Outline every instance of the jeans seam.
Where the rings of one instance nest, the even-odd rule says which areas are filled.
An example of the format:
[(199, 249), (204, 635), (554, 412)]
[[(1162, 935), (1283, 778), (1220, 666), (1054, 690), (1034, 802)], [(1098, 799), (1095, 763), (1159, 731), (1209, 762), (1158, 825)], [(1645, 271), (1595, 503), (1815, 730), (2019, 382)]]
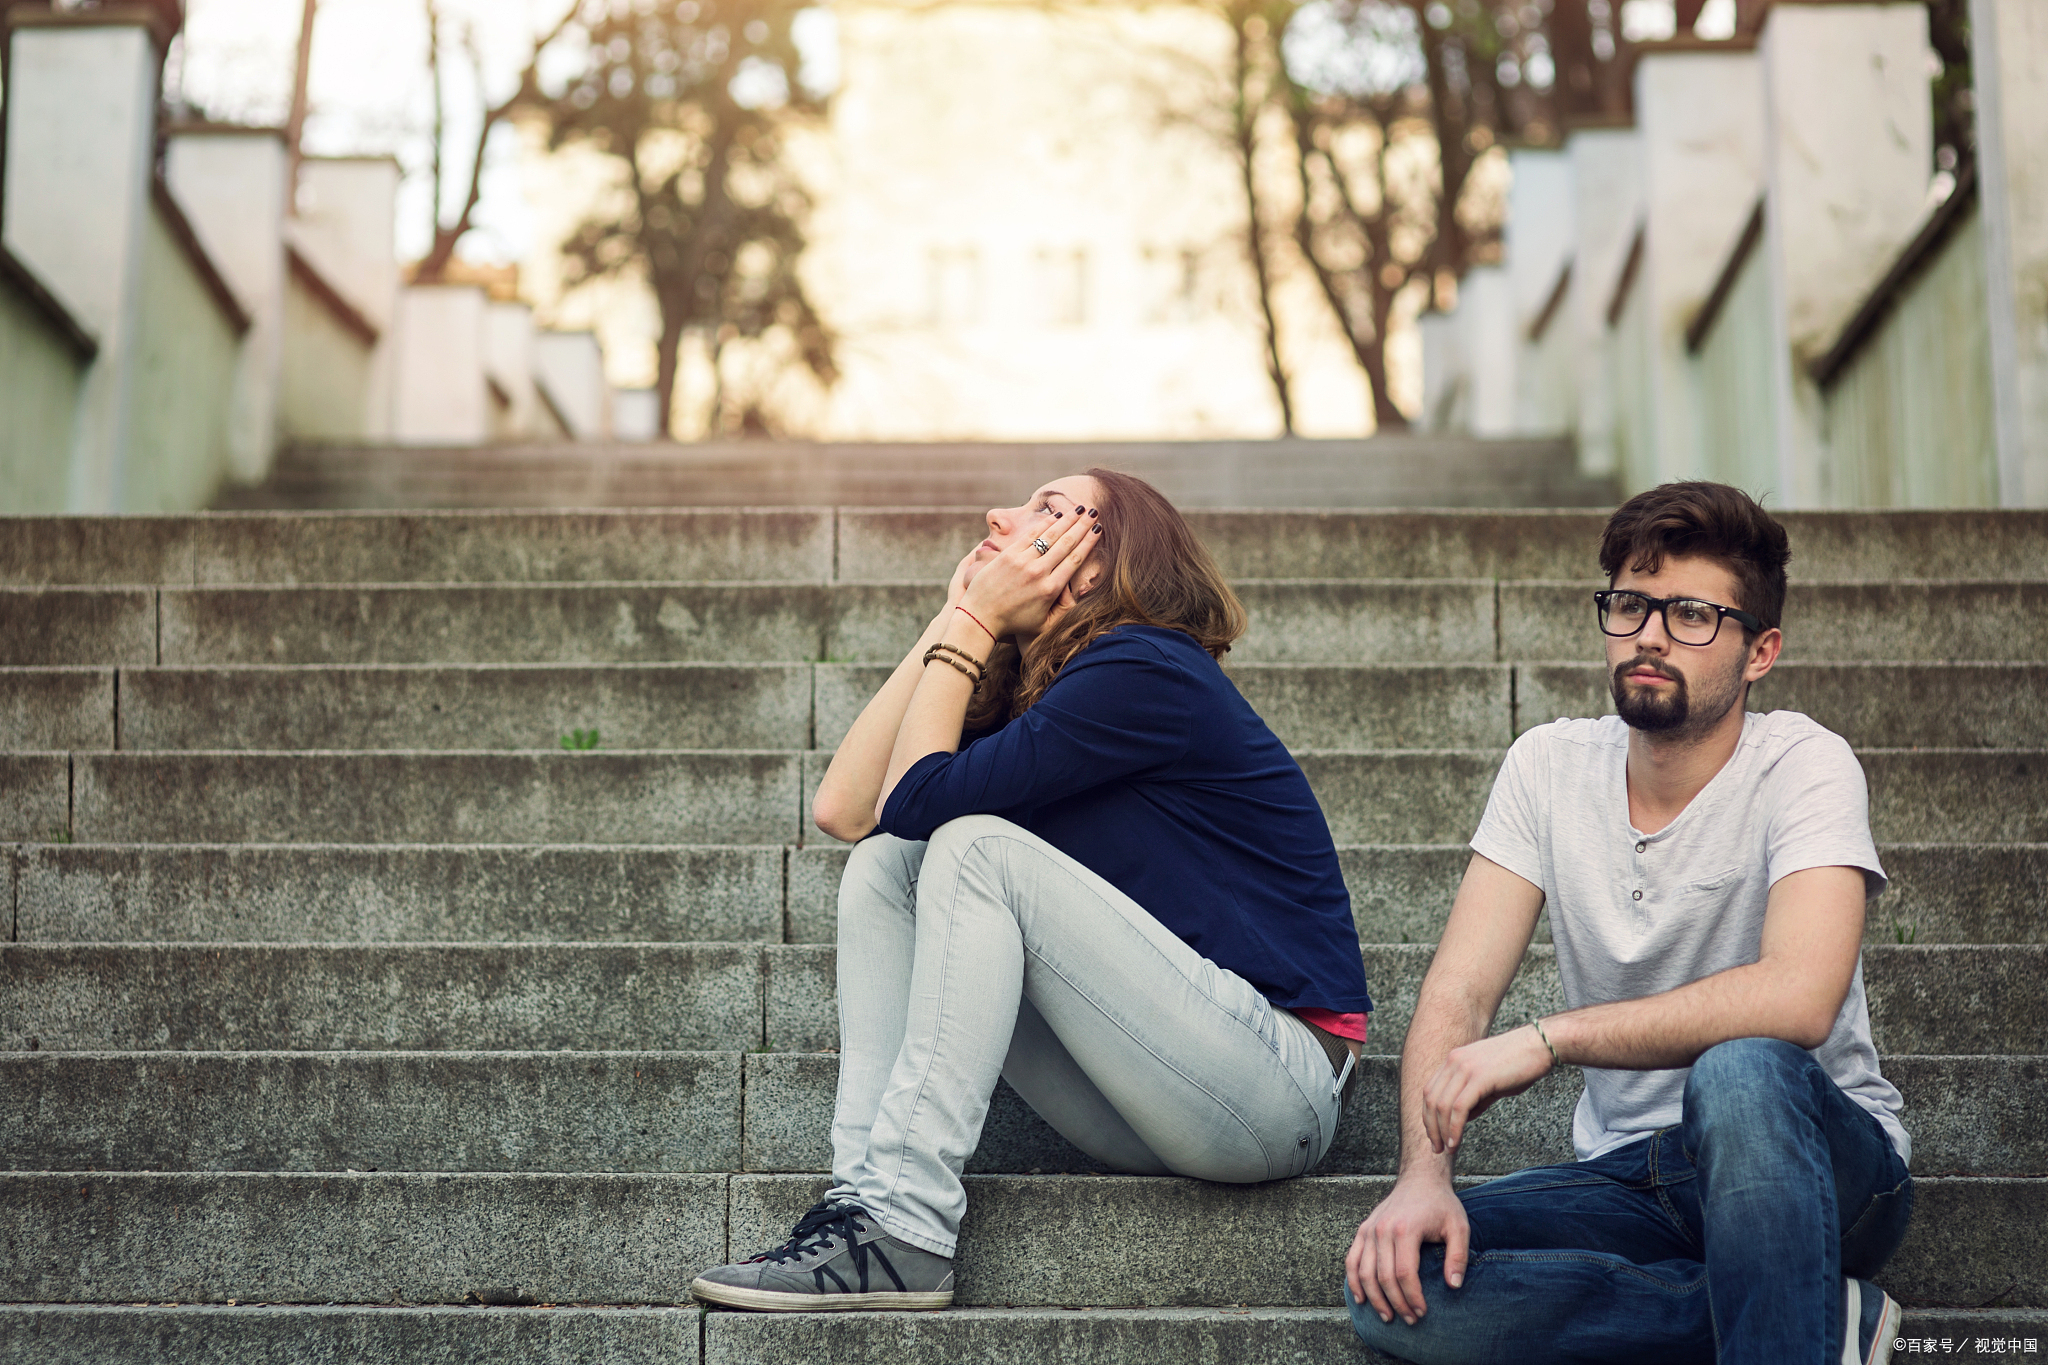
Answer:
[(1665, 1183), (1659, 1178), (1661, 1174), (1660, 1152), (1662, 1139), (1671, 1129), (1657, 1129), (1649, 1139), (1648, 1167), (1651, 1187), (1659, 1205), (1680, 1233), (1689, 1238), (1695, 1235), (1666, 1193)]

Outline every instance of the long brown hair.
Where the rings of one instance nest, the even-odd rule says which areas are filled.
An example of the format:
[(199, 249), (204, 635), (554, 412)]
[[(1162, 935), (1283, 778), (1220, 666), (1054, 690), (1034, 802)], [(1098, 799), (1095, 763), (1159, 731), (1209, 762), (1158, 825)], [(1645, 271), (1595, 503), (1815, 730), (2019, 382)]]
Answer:
[(965, 719), (967, 729), (989, 729), (1021, 714), (1042, 697), (1064, 666), (1097, 637), (1124, 625), (1137, 624), (1180, 630), (1219, 660), (1248, 626), (1245, 610), (1207, 550), (1172, 504), (1153, 485), (1133, 476), (1097, 467), (1083, 471), (1099, 486), (1098, 522), (1103, 532), (1088, 561), (1102, 570), (1095, 586), (1054, 624), (1021, 649), (1008, 638), (997, 645), (989, 661), (989, 682), (975, 698)]

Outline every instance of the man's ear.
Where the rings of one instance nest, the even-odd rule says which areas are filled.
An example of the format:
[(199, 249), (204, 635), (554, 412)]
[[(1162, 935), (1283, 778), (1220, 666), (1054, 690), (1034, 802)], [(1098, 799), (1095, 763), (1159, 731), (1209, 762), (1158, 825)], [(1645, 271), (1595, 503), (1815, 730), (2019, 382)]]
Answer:
[(1744, 681), (1753, 683), (1762, 679), (1771, 669), (1782, 649), (1783, 639), (1780, 629), (1772, 628), (1762, 633), (1749, 647), (1749, 659), (1744, 672)]

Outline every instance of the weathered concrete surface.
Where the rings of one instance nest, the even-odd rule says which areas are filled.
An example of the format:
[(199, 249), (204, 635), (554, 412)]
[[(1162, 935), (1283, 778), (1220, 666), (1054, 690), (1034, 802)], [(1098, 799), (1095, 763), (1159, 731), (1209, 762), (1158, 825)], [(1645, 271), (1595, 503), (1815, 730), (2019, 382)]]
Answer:
[[(786, 941), (792, 943), (829, 944), (836, 941), (836, 912), (838, 889), (850, 847), (827, 842), (813, 842), (789, 852), (787, 883)], [(823, 841), (822, 834), (812, 838)]]
[(1866, 912), (1866, 942), (1955, 943), (2048, 943), (2048, 847), (2040, 844), (1880, 844), (1880, 859), (1891, 880), (1884, 895)]
[[(813, 719), (815, 740), (812, 747), (827, 752), (835, 751), (854, 721), (892, 673), (895, 664), (844, 664), (822, 663), (814, 667)], [(907, 651), (910, 641), (906, 640), (904, 646)]]
[(121, 678), (120, 748), (134, 750), (349, 749), (552, 750), (573, 730), (597, 730), (602, 749), (803, 749), (811, 743), (811, 683), (808, 664), (697, 664), (251, 666), (125, 670)]
[(765, 968), (765, 1019), (766, 1047), (777, 1052), (812, 1052), (834, 1050), (839, 1046), (836, 987), (836, 949), (828, 945), (786, 945), (763, 949)]
[(1243, 582), (1235, 586), (1249, 616), (1249, 629), (1230, 651), (1232, 661), (1304, 663), (1379, 662), (1394, 664), (1492, 662), (1496, 657), (1494, 586), (1490, 581), (1302, 580)]
[(0, 666), (60, 666), (147, 665), (157, 662), (157, 594), (146, 588), (54, 588), (0, 589)]
[(114, 674), (111, 669), (36, 667), (0, 669), (0, 751), (113, 748)]
[(0, 1129), (10, 1133), (0, 1161), (9, 1170), (718, 1172), (741, 1169), (741, 1054), (737, 1052), (67, 1053), (0, 1053)]
[[(1190, 509), (1186, 518), (1229, 578), (1569, 578), (1598, 576), (1598, 546), (1606, 511), (1434, 510), (1427, 511), (1287, 510), (1246, 511)], [(2018, 578), (2048, 578), (2048, 518), (2038, 511), (1955, 510), (1943, 511), (1777, 513), (1791, 536), (1795, 580), (1913, 577), (1970, 578), (1994, 571)], [(918, 578), (946, 581), (958, 560), (985, 531), (980, 508), (892, 510), (839, 509), (839, 574), (843, 581)]]
[[(163, 664), (562, 663), (805, 661), (821, 657), (831, 608), (830, 589), (820, 585), (630, 584), (603, 585), (400, 586), (176, 589), (163, 591)], [(94, 659), (76, 662), (155, 662), (151, 659)]]
[[(1789, 663), (1780, 663), (1749, 691), (1748, 708), (1759, 711), (1800, 711), (1859, 747), (1944, 747), (2021, 748), (2039, 744), (2048, 731), (2048, 666), (2040, 663)], [(1518, 729), (1524, 730), (1560, 717), (1606, 716), (1614, 711), (1604, 666), (1523, 664), (1514, 666)]]
[(1914, 1142), (1912, 1168), (1916, 1175), (2048, 1176), (2048, 1060), (2038, 1054), (2013, 1056), (1895, 1056), (1882, 1059), (1881, 1070), (1900, 1090), (1905, 1104), (1903, 1119)]
[(234, 753), (120, 753), (76, 756), (75, 830), (79, 840), (98, 842), (628, 843), (645, 844), (785, 843), (796, 839), (800, 763), (795, 753), (693, 751), (621, 753), (379, 753), (261, 751)]
[[(2048, 947), (2037, 945), (1984, 945), (1907, 946), (1866, 943), (1863, 959), (1874, 1041), (1882, 1054), (2048, 1054), (2048, 1014), (2037, 1001), (2037, 979), (2048, 970)], [(768, 1024), (771, 1046), (777, 1051), (827, 1051), (838, 1047), (834, 952), (829, 946), (790, 946), (765, 948), (770, 978)], [(1366, 944), (1361, 951), (1375, 1008), (1366, 1046), (1369, 1055), (1399, 1056), (1423, 978), (1435, 950), (1433, 944)], [(1505, 1029), (1566, 1008), (1551, 946), (1536, 943), (1521, 963), (1496, 1016), (1495, 1029)]]
[(826, 508), (611, 511), (202, 514), (194, 516), (26, 517), (0, 519), (0, 583), (27, 585), (141, 583), (184, 585), (435, 582), (696, 580), (825, 581), (832, 576), (832, 512)]
[(257, 1049), (303, 1050), (572, 1049), (743, 1051), (762, 1046), (762, 948), (740, 945), (62, 945), (0, 944), (0, 1048), (67, 1051)]
[(201, 1365), (347, 1365), (368, 1361), (402, 1361), (409, 1365), (468, 1365), (486, 1359), (516, 1360), (533, 1365), (684, 1365), (699, 1359), (699, 1312), (693, 1308), (578, 1308), (394, 1307), (170, 1305), (157, 1306), (48, 1304), (0, 1306), (0, 1365), (94, 1365), (111, 1360)]
[(727, 1177), (717, 1175), (73, 1173), (0, 1175), (0, 1299), (41, 1302), (160, 1302), (461, 1303), (470, 1294), (514, 1285), (539, 1302), (674, 1303), (684, 1298), (689, 1277), (724, 1260)]
[(1202, 1365), (1291, 1365), (1306, 1361), (1350, 1361), (1374, 1365), (1391, 1359), (1362, 1347), (1343, 1312), (1330, 1308), (1213, 1308), (1084, 1310), (1022, 1308), (1014, 1309), (958, 1309), (939, 1314), (836, 1313), (828, 1316), (717, 1312), (705, 1319), (705, 1365), (809, 1365), (820, 1360), (887, 1361), (910, 1365), (950, 1365), (968, 1360), (980, 1365), (1146, 1365), (1185, 1361)]
[(66, 754), (0, 753), (0, 840), (38, 840), (69, 837), (71, 761)]
[(894, 665), (900, 662), (945, 602), (945, 574), (928, 582), (840, 585), (831, 591), (831, 618), (819, 659), (831, 663), (861, 663)]
[(1336, 843), (1442, 844), (1467, 839), (1476, 829), (1504, 753), (1498, 749), (1481, 750), (1305, 751), (1295, 755), (1326, 817)]
[[(1340, 1304), (1341, 1258), (1359, 1223), (1391, 1188), (1391, 1177), (1313, 1177), (1238, 1188), (1170, 1177), (967, 1176), (968, 1209), (961, 1232), (956, 1303), (963, 1305), (1326, 1306)], [(1917, 1182), (1915, 1217), (1905, 1243), (1878, 1281), (1904, 1303), (1982, 1303), (2002, 1292), (2013, 1307), (2048, 1307), (2048, 1180), (1932, 1179)], [(827, 1184), (818, 1176), (735, 1176), (731, 1182), (730, 1237), (736, 1254), (777, 1244)]]
[(1872, 833), (1878, 841), (1955, 842), (2040, 842), (2048, 839), (2048, 749), (1996, 750), (1863, 750), (1858, 755), (1868, 782)]
[(1284, 743), (1296, 749), (1485, 748), (1510, 742), (1512, 685), (1509, 668), (1499, 665), (1333, 665), (1232, 663), (1227, 672), (1245, 699)]
[[(2015, 580), (1951, 581), (1816, 582), (1795, 579), (1789, 587), (1784, 617), (1785, 645), (1782, 657), (1788, 662), (1836, 663), (1846, 660), (1923, 661), (2010, 661), (2048, 658), (2048, 582)], [(1500, 584), (1500, 659), (1601, 661), (1605, 655), (1591, 594), (1605, 583), (1598, 579), (1579, 582), (1504, 582)]]
[(27, 846), (14, 859), (21, 869), (17, 936), (24, 941), (420, 942), (477, 941), (773, 942), (782, 939), (784, 849), (758, 846), (660, 847), (322, 844), (312, 845)]

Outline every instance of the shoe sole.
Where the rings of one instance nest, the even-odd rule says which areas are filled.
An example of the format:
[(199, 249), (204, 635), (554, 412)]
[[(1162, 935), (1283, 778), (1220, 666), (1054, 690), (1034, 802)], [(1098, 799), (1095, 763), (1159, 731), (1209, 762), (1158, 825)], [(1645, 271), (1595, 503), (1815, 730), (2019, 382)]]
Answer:
[(768, 1312), (816, 1312), (868, 1310), (935, 1311), (950, 1307), (953, 1297), (952, 1291), (839, 1293), (794, 1293), (762, 1290), (722, 1284), (698, 1278), (689, 1285), (692, 1295), (707, 1302), (729, 1307)]

